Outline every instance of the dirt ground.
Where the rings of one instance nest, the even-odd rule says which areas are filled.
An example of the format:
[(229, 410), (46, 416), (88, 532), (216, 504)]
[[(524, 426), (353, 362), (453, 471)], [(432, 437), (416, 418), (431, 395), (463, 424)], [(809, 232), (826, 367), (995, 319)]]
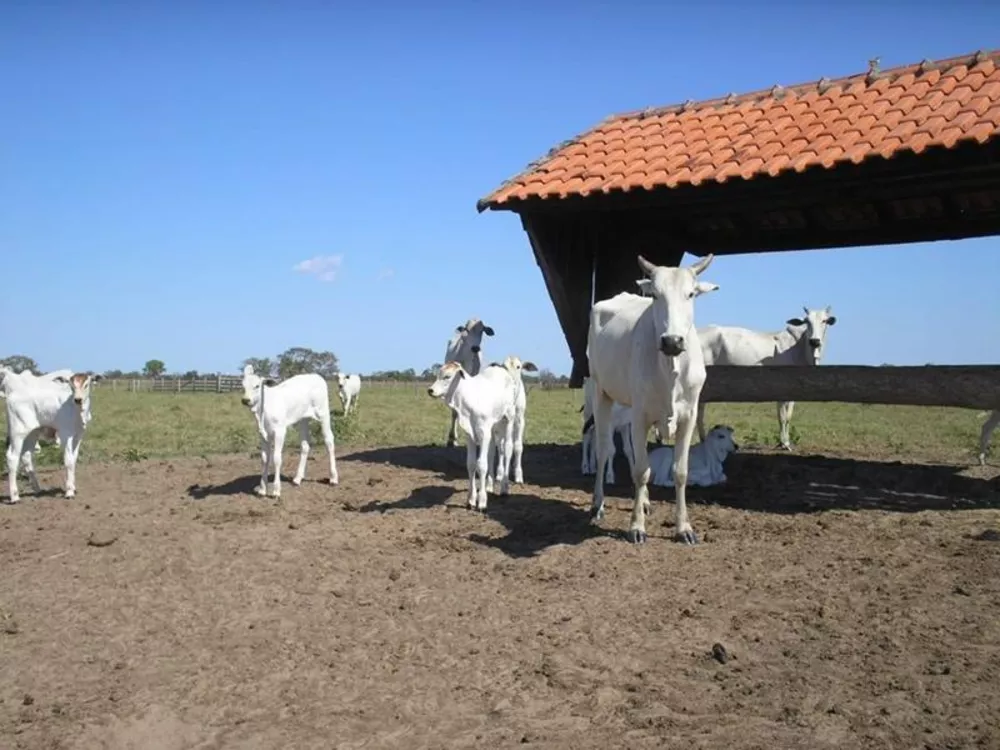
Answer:
[[(505, 498), (492, 497), (485, 517), (465, 510), (464, 447), (341, 451), (339, 487), (331, 487), (315, 450), (302, 488), (285, 484), (281, 502), (252, 497), (258, 462), (249, 456), (81, 466), (76, 500), (25, 494), (19, 506), (0, 506), (0, 748), (185, 750), (189, 748), (586, 748), (683, 746), (690, 748), (1000, 748), (1000, 487), (994, 470), (796, 455), (738, 454), (727, 463), (728, 486), (689, 492), (691, 520), (704, 542), (690, 549), (670, 542), (672, 503), (655, 501), (649, 544), (635, 548), (622, 540), (630, 505), (625, 465), (600, 530), (587, 525), (590, 480), (579, 476), (579, 447), (530, 446), (524, 459), (527, 483)], [(43, 473), (43, 486), (62, 486), (62, 471)], [(670, 500), (673, 490), (654, 488), (653, 500)], [(298, 456), (293, 448), (284, 465), (288, 477)]]

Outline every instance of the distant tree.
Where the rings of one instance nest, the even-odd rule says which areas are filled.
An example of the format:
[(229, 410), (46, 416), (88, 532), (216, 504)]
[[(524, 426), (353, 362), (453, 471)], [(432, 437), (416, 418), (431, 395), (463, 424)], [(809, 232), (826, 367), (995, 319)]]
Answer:
[(124, 373), (119, 369), (115, 369), (103, 372), (103, 377), (107, 379), (121, 379), (124, 377)]
[(197, 370), (190, 370), (186, 372), (180, 377), (186, 380), (196, 380), (201, 376)]
[(434, 380), (442, 364), (436, 363), (422, 371), (419, 377), (420, 380)]
[(330, 351), (319, 352), (303, 347), (291, 347), (278, 357), (278, 376), (283, 380), (301, 373), (316, 373), (326, 378), (334, 377), (339, 370), (337, 357)]
[(166, 369), (165, 364), (162, 360), (153, 359), (146, 362), (143, 368), (143, 375), (146, 377), (161, 377), (164, 373)]
[(244, 360), (241, 366), (249, 365), (253, 367), (255, 373), (263, 377), (275, 377), (277, 374), (274, 361), (270, 358), (262, 358), (252, 357)]
[(13, 355), (0, 360), (0, 365), (4, 365), (10, 368), (16, 372), (22, 372), (29, 370), (35, 374), (42, 374), (35, 360), (24, 355)]

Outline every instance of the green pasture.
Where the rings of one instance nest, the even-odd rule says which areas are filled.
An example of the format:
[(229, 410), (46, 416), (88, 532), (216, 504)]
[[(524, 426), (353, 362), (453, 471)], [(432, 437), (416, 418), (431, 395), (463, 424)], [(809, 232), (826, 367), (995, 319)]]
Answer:
[[(194, 456), (252, 451), (259, 442), (252, 417), (240, 402), (240, 394), (128, 392), (97, 387), (92, 396), (93, 421), (88, 428), (81, 452), (81, 461), (113, 460), (130, 462), (151, 458)], [(974, 460), (983, 415), (974, 410), (898, 406), (798, 403), (792, 422), (792, 437), (800, 452), (817, 453), (829, 452), (917, 458), (960, 463)], [(444, 444), (449, 418), (446, 406), (428, 396), (425, 383), (363, 385), (358, 412), (344, 419), (335, 390), (330, 391), (338, 453), (361, 447)], [(526, 443), (579, 443), (581, 390), (529, 388)], [(710, 404), (707, 413), (708, 426), (721, 422), (733, 425), (742, 448), (771, 447), (778, 441), (775, 404)], [(61, 462), (55, 446), (45, 446), (40, 457), (43, 465)], [(0, 422), (6, 432), (4, 410), (0, 409)], [(313, 426), (316, 442), (320, 444), (318, 426)], [(288, 447), (297, 451), (294, 438)]]

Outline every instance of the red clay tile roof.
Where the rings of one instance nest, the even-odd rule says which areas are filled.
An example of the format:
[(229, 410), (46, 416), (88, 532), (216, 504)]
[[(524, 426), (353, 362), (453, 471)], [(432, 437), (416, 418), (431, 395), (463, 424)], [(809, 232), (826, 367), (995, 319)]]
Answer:
[(963, 141), (987, 142), (1000, 132), (1000, 50), (967, 55), (933, 63), (929, 61), (878, 72), (874, 61), (868, 73), (727, 97), (613, 116), (584, 134), (558, 146), (481, 201), (476, 208), (512, 209), (511, 202), (535, 198), (561, 198), (613, 192), (742, 180), (852, 162), (856, 164), (877, 157), (888, 159), (904, 150), (919, 153), (932, 146), (950, 148)]

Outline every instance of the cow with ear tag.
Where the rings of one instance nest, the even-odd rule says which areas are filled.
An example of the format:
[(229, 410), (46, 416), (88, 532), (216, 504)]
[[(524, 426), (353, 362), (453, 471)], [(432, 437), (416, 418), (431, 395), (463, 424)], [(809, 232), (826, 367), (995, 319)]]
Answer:
[[(479, 374), (483, 364), (482, 343), (483, 335), (494, 337), (494, 329), (477, 318), (470, 318), (466, 323), (457, 327), (447, 346), (444, 362), (458, 362), (467, 374), (474, 377)], [(457, 444), (458, 414), (453, 408), (451, 414), (451, 421), (446, 445), (451, 448)]]
[(675, 539), (688, 544), (697, 543), (697, 537), (689, 521), (686, 508), (686, 488), (690, 445), (700, 396), (707, 375), (694, 318), (694, 300), (699, 296), (719, 289), (718, 285), (698, 279), (715, 257), (709, 255), (686, 268), (655, 265), (639, 255), (638, 263), (645, 277), (636, 282), (645, 295), (622, 293), (592, 305), (588, 338), (589, 373), (594, 382), (594, 423), (598, 466), (591, 512), (595, 522), (604, 516), (604, 468), (610, 455), (610, 421), (613, 402), (632, 407), (631, 439), (636, 458), (632, 470), (635, 496), (628, 537), (635, 544), (646, 541), (646, 516), (650, 511), (648, 488), (650, 469), (646, 438), (651, 425), (675, 419), (676, 439), (672, 471), (676, 478)]
[(334, 437), (331, 425), (328, 387), (324, 378), (316, 373), (298, 374), (278, 384), (273, 378), (263, 378), (255, 373), (252, 365), (245, 365), (243, 373), (243, 391), (242, 404), (250, 409), (256, 421), (261, 438), (261, 453), (262, 471), (260, 484), (256, 489), (257, 494), (264, 496), (268, 494), (267, 478), (269, 465), (274, 471), (272, 497), (280, 497), (281, 483), (282, 452), (287, 430), (292, 425), (297, 426), (301, 440), (301, 449), (298, 467), (292, 481), (293, 486), (299, 486), (304, 478), (309, 452), (309, 422), (313, 419), (319, 421), (329, 458), (330, 472), (329, 482), (335, 486), (339, 482), (335, 459)]

